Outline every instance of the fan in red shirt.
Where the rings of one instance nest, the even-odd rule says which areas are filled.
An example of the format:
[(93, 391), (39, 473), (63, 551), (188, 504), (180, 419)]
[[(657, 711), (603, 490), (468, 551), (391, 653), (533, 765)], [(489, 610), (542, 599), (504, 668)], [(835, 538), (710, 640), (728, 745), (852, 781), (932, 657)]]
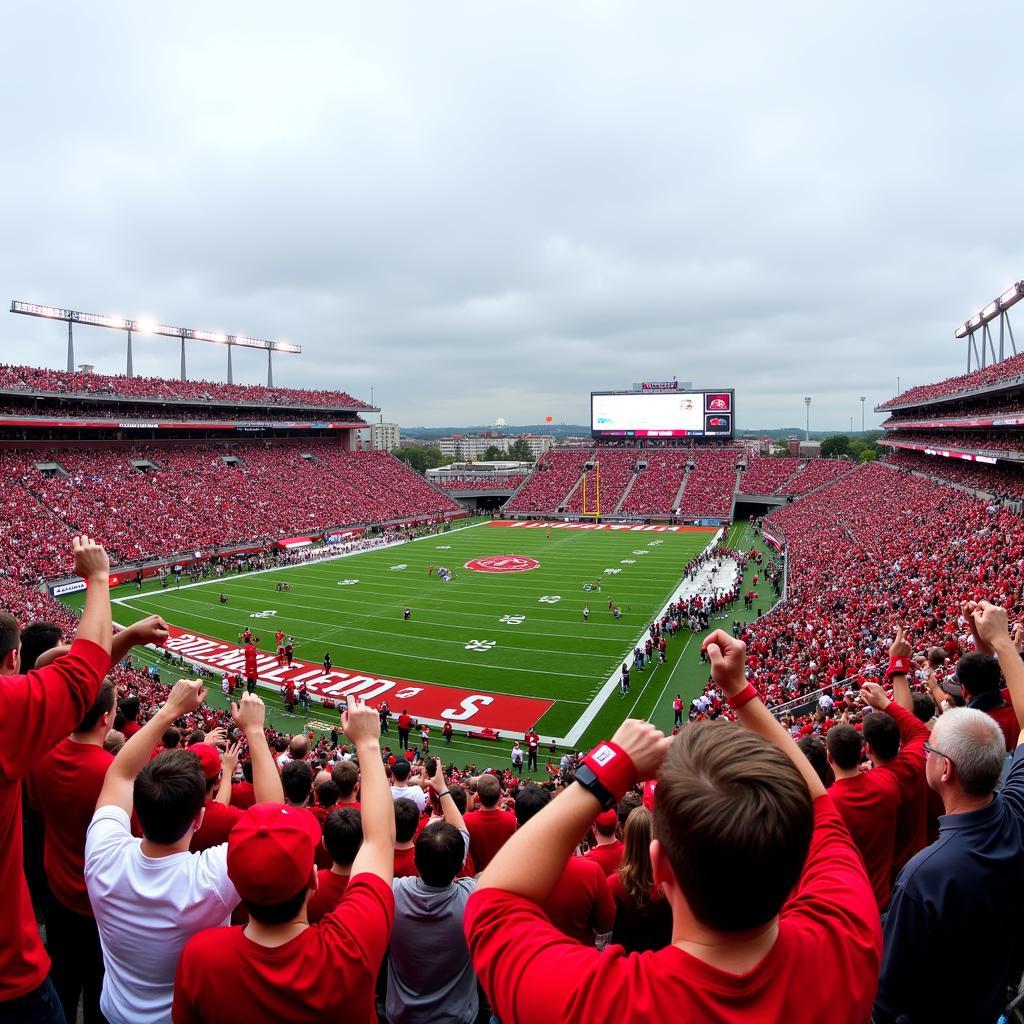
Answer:
[(421, 820), (419, 809), (413, 800), (402, 797), (394, 800), (395, 832), (395, 844), (393, 868), (394, 877), (405, 877), (418, 876), (419, 872), (415, 863), (415, 849), (414, 842)]
[(387, 948), (394, 911), (391, 887), (394, 828), (392, 799), (380, 756), (378, 714), (354, 697), (343, 717), (344, 731), (356, 747), (362, 770), (362, 821), (364, 840), (352, 864), (350, 881), (337, 907), (314, 926), (306, 925), (308, 904), (318, 885), (314, 862), (320, 832), (311, 816), (284, 805), (262, 804), (249, 809), (231, 834), (227, 855), (227, 871), (251, 917), (244, 927), (210, 929), (193, 936), (182, 952), (176, 975), (172, 1016), (174, 1024), (277, 1020), (297, 1024), (318, 1024), (329, 1019), (376, 1022), (374, 992), (377, 973)]
[(597, 844), (586, 853), (585, 859), (594, 861), (599, 865), (607, 876), (614, 874), (621, 864), (624, 852), (624, 845), (616, 836), (618, 816), (615, 810), (608, 810), (599, 814), (595, 820), (594, 827)]
[[(630, 719), (585, 758), (572, 784), (517, 832), (482, 875), (466, 909), (465, 926), (474, 966), (496, 1016), (504, 1022), (551, 1020), (572, 1024), (613, 1019), (624, 1024), (654, 1020), (785, 1021), (790, 1024), (861, 1024), (870, 1017), (881, 961), (881, 927), (873, 894), (859, 856), (818, 775), (745, 679), (744, 644), (718, 629), (704, 641), (715, 682), (739, 717), (739, 724), (720, 721), (694, 724), (670, 740), (648, 723)], [(565, 938), (548, 922), (540, 908), (557, 884), (569, 856), (599, 809), (610, 805), (635, 783), (659, 774), (652, 851), (653, 874), (673, 909), (672, 945), (658, 951), (628, 955), (616, 945), (599, 952)]]
[(254, 637), (246, 640), (243, 649), (244, 653), (246, 684), (248, 693), (254, 692), (258, 681), (257, 650), (253, 641)]
[(241, 818), (243, 811), (230, 803), (232, 789), (230, 781), (238, 756), (238, 744), (228, 749), (223, 758), (217, 748), (207, 743), (198, 743), (188, 748), (200, 761), (206, 783), (206, 797), (202, 823), (192, 836), (190, 851), (194, 853), (220, 845), (227, 841), (230, 831)]
[(245, 811), (256, 802), (253, 781), (253, 771), (251, 759), (247, 758), (242, 765), (242, 781), (232, 784), (230, 800), (231, 806)]
[(48, 976), (50, 961), (41, 941), (22, 867), (22, 780), (41, 758), (77, 726), (93, 704), (111, 663), (112, 631), (109, 591), (109, 561), (103, 547), (85, 535), (73, 538), (74, 572), (87, 581), (86, 602), (76, 638), (68, 652), (50, 663), (20, 676), (20, 628), (14, 617), (0, 612), (0, 836), (0, 891), (4, 892), (5, 906), (0, 925), (0, 1011), (12, 1020), (29, 1017), (37, 1008), (54, 1005), (57, 1000)]
[(501, 791), (499, 780), (493, 774), (483, 774), (477, 781), (477, 793), (480, 803), (480, 809), (468, 813), (464, 816), (465, 826), (470, 836), (470, 855), (478, 872), (484, 869), (504, 843), (513, 835), (516, 829), (516, 820), (514, 815), (498, 807)]
[(317, 876), (317, 888), (308, 905), (308, 919), (310, 924), (316, 924), (336, 907), (348, 886), (353, 862), (362, 844), (362, 825), (359, 809), (342, 808), (331, 811), (323, 826), (322, 844), (330, 855), (331, 865), (328, 870), (319, 870)]
[[(569, 856), (554, 887), (540, 903), (540, 908), (554, 927), (566, 936), (585, 946), (595, 946), (597, 936), (609, 933), (614, 923), (615, 906), (604, 871), (598, 863), (581, 857)], [(520, 789), (516, 797), (516, 819), (520, 829), (552, 801), (551, 792), (535, 784), (528, 784)]]

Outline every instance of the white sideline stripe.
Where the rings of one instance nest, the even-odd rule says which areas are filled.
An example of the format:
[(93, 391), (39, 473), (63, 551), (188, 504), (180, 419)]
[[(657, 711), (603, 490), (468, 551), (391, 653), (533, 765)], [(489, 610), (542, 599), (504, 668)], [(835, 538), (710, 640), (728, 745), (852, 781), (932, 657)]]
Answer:
[[(354, 551), (349, 551), (303, 562), (257, 570), (241, 574), (229, 575), (182, 585), (175, 586), (173, 592), (199, 587), (221, 584), (232, 579), (243, 579), (253, 576), (278, 571), (301, 568), (308, 565), (314, 565), (378, 551), (424, 540), (437, 538), (488, 524), (489, 520), (453, 529), (441, 534), (431, 534), (415, 538), (411, 541), (400, 540), (370, 548)], [(141, 592), (127, 597), (111, 599), (114, 603), (123, 604), (145, 597), (153, 597), (152, 593), (148, 594)], [(169, 586), (166, 592), (172, 592)]]
[[(565, 745), (574, 746), (603, 707), (613, 692), (618, 688), (621, 669), (616, 668), (588, 707), (581, 715), (562, 741)], [(655, 620), (659, 619), (667, 613), (668, 606), (682, 591), (682, 586), (676, 585)], [(724, 529), (718, 529), (702, 553), (713, 551), (720, 541), (724, 533)], [(640, 646), (649, 632), (645, 629), (633, 647)]]

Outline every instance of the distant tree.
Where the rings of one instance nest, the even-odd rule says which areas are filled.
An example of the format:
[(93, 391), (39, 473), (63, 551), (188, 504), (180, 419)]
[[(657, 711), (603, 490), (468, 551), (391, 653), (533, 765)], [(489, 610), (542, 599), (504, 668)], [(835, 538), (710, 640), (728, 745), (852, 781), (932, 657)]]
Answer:
[(515, 461), (530, 462), (534, 461), (534, 455), (525, 439), (519, 437), (512, 446), (508, 449), (507, 458), (511, 461)]
[(486, 462), (501, 461), (506, 458), (506, 454), (497, 445), (489, 445), (482, 456), (482, 461)]
[(422, 474), (429, 468), (435, 468), (445, 463), (445, 458), (438, 446), (409, 445), (400, 447), (394, 453), (399, 459), (405, 462), (413, 469)]
[(837, 458), (849, 454), (850, 438), (846, 435), (837, 434), (824, 439), (821, 445), (821, 456), (824, 458)]
[(860, 454), (858, 462), (863, 463), (876, 460), (878, 456), (877, 448), (868, 448)]

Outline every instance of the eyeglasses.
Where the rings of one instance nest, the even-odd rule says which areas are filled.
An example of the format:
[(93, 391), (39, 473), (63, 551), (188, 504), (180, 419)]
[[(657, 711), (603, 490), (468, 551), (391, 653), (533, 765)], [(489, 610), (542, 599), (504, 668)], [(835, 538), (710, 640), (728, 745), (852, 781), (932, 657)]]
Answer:
[(946, 754), (930, 745), (930, 743), (926, 742), (923, 745), (925, 751), (947, 759), (953, 764), (953, 759)]

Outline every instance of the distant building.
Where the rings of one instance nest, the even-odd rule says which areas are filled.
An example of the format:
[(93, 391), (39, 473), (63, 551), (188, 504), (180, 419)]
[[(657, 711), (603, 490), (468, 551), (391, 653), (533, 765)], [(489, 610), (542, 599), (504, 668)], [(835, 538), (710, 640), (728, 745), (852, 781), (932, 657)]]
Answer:
[(819, 458), (821, 455), (821, 443), (816, 441), (800, 441), (798, 447), (798, 453), (800, 458), (808, 459)]
[(401, 446), (400, 429), (398, 425), (393, 423), (374, 423), (359, 431), (359, 440), (363, 450), (382, 450), (391, 451)]
[(450, 458), (464, 460), (476, 460), (483, 456), (490, 447), (496, 447), (499, 451), (506, 452), (520, 439), (525, 440), (534, 458), (538, 457), (551, 447), (552, 441), (550, 436), (533, 434), (511, 435), (489, 431), (483, 433), (470, 435), (454, 434), (440, 439), (437, 443), (444, 455)]

